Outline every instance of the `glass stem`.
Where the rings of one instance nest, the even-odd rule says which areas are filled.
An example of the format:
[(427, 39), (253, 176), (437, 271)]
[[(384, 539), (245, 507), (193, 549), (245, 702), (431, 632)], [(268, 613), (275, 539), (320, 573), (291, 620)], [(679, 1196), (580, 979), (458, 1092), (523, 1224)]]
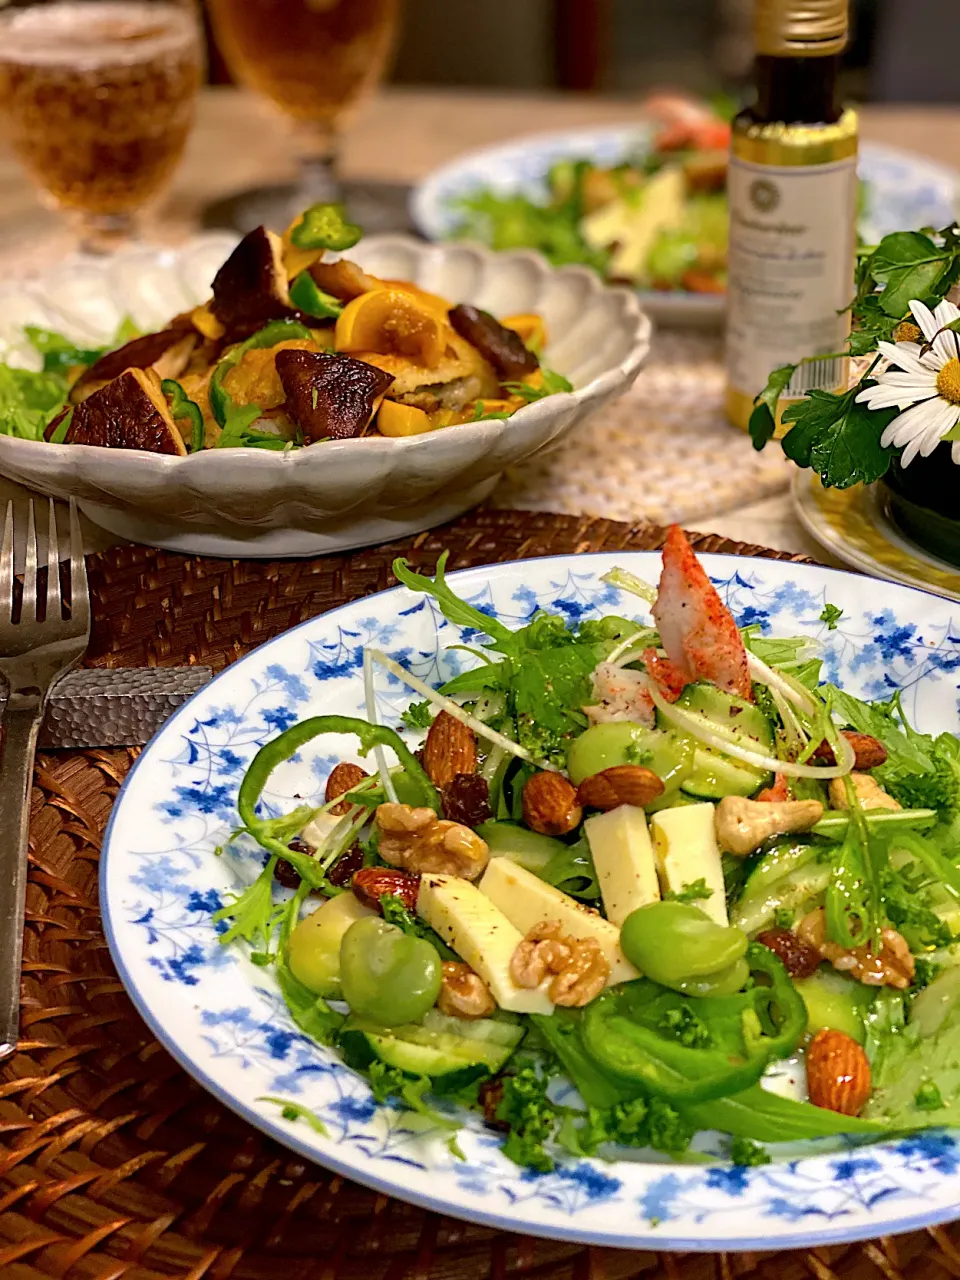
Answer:
[(300, 171), (292, 216), (302, 212), (307, 206), (321, 202), (336, 202), (342, 197), (338, 171), (339, 139), (335, 126), (329, 122), (302, 123), (297, 130), (297, 136)]
[(101, 214), (85, 213), (80, 216), (79, 239), (80, 252), (100, 256), (112, 254), (121, 247), (137, 237), (137, 225), (133, 214), (125, 212), (113, 214)]

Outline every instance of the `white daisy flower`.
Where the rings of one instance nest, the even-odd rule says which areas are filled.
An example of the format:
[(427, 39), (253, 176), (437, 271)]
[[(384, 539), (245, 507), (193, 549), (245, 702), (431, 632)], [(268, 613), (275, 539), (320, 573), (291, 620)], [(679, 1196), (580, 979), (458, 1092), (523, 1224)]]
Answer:
[[(960, 334), (953, 331), (940, 332), (945, 326), (960, 318), (960, 308), (945, 300), (932, 311), (920, 300), (910, 302), (910, 309), (929, 346), (927, 350), (915, 342), (879, 342), (878, 350), (890, 363), (877, 377), (876, 384), (860, 392), (856, 399), (872, 409), (896, 407), (904, 411), (888, 424), (881, 437), (882, 446), (902, 447), (901, 465), (906, 467), (918, 453), (922, 456), (930, 455), (947, 433), (960, 422)], [(960, 465), (960, 441), (953, 441), (951, 452), (953, 462)]]

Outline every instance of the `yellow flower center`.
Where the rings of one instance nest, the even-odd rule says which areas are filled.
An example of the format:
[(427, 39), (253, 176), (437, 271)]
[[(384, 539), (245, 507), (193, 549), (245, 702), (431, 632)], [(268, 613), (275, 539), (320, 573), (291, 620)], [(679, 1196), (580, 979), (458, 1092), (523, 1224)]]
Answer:
[(938, 393), (942, 398), (954, 405), (960, 405), (960, 359), (952, 358), (944, 364), (937, 376), (936, 385)]

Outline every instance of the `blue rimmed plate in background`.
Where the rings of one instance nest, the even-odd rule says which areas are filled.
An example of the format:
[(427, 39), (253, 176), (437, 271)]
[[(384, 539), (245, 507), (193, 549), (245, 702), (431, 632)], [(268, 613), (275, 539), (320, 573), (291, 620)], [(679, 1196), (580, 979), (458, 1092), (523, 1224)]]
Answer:
[[(446, 240), (455, 232), (458, 219), (456, 200), (481, 189), (490, 189), (500, 194), (521, 192), (533, 198), (546, 194), (545, 179), (552, 164), (561, 159), (588, 159), (605, 166), (642, 156), (649, 147), (651, 134), (648, 125), (636, 124), (534, 135), (463, 154), (426, 177), (412, 192), (411, 215), (419, 231), (429, 239)], [(860, 146), (859, 171), (866, 188), (859, 230), (865, 242), (872, 243), (892, 231), (945, 226), (956, 218), (960, 173), (914, 154), (891, 147), (865, 142)], [(668, 324), (719, 324), (725, 305), (724, 295), (645, 291), (641, 295), (645, 309), (656, 322)]]

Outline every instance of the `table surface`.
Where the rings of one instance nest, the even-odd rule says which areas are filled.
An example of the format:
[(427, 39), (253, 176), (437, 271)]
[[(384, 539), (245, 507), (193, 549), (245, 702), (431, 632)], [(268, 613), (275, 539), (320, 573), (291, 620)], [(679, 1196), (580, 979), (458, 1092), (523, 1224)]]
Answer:
[[(410, 183), (462, 152), (526, 133), (628, 121), (639, 116), (639, 104), (629, 99), (390, 89), (371, 99), (344, 133), (343, 176)], [(204, 208), (214, 201), (250, 187), (290, 179), (294, 172), (293, 152), (285, 124), (264, 103), (242, 90), (220, 88), (203, 91), (196, 125), (179, 171), (150, 228), (158, 238), (177, 240), (197, 227)], [(862, 138), (915, 151), (946, 164), (960, 164), (960, 109), (871, 105), (862, 110)], [(0, 260), (23, 259), (36, 244), (54, 245), (63, 233), (59, 215), (42, 207), (11, 154), (0, 149)], [(831, 562), (831, 558), (808, 537), (794, 516), (787, 491), (724, 515), (689, 521), (693, 527), (783, 550), (808, 553)], [(90, 548), (109, 544), (108, 536), (91, 532)], [(0, 481), (0, 500), (16, 487)]]

